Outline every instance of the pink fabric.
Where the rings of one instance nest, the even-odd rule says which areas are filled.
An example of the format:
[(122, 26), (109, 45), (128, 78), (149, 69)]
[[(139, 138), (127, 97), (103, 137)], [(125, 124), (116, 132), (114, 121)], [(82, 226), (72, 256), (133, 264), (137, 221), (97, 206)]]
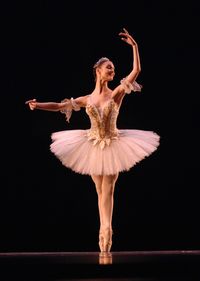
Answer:
[(119, 136), (117, 140), (113, 140), (110, 145), (102, 149), (98, 145), (94, 146), (92, 142), (87, 140), (87, 130), (67, 130), (53, 133), (52, 138), (53, 142), (50, 147), (52, 152), (60, 159), (63, 165), (80, 174), (97, 175), (106, 175), (115, 174), (123, 171), (127, 171), (137, 163), (149, 155), (157, 149), (160, 137), (155, 133), (151, 131), (137, 130), (119, 130)]

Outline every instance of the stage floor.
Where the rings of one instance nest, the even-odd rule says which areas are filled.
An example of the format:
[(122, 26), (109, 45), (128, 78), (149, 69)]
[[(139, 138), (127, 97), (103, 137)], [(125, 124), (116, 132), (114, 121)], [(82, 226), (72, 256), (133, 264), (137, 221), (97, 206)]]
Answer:
[(0, 280), (4, 281), (9, 280), (42, 280), (91, 280), (102, 280), (106, 281), (115, 280), (122, 281), (131, 280), (140, 281), (147, 280), (152, 281), (157, 280), (166, 280), (171, 281), (175, 280), (184, 281), (200, 280), (200, 250), (179, 250), (175, 251), (147, 251), (113, 252), (108, 256), (102, 256), (97, 252), (16, 252), (0, 253)]

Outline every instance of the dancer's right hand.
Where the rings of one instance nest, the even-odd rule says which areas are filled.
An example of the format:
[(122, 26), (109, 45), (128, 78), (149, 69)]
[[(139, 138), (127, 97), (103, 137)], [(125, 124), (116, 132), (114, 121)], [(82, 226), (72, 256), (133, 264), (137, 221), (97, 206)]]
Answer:
[(121, 39), (130, 45), (134, 46), (137, 45), (136, 41), (134, 39), (124, 27), (123, 30), (125, 32), (120, 32), (119, 35), (122, 36)]
[(31, 99), (33, 100), (29, 100), (24, 103), (27, 104), (28, 104), (30, 109), (33, 110), (36, 108), (36, 103), (37, 105), (36, 99)]

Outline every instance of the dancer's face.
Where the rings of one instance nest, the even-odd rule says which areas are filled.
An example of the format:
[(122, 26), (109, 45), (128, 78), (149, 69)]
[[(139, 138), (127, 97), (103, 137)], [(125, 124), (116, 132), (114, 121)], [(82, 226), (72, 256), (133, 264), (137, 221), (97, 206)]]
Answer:
[(111, 61), (107, 61), (103, 63), (102, 64), (99, 68), (98, 70), (99, 72), (100, 77), (105, 81), (112, 81), (115, 75), (115, 69), (114, 65)]

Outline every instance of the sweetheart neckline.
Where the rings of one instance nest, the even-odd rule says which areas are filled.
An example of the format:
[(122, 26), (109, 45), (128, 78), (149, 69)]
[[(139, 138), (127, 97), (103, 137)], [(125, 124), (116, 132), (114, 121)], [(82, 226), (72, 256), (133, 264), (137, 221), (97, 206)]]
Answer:
[(93, 103), (92, 103), (94, 106), (96, 108), (100, 111), (102, 111), (100, 112), (104, 111), (104, 108), (109, 105), (111, 101), (113, 101), (111, 98), (110, 100), (106, 102), (104, 106), (98, 106)]
[(106, 102), (104, 106), (98, 106), (94, 103), (91, 101), (86, 105), (93, 105), (97, 110), (102, 112), (103, 110), (104, 112), (104, 108), (110, 104), (112, 102), (114, 102), (115, 103), (113, 99), (112, 97), (110, 100)]
[(86, 105), (88, 105), (93, 106), (97, 112), (100, 118), (102, 119), (103, 117), (104, 111), (107, 106), (112, 102), (114, 102), (115, 103), (113, 99), (110, 99), (109, 101), (105, 103), (105, 104), (102, 108), (95, 105), (94, 103), (90, 102)]

